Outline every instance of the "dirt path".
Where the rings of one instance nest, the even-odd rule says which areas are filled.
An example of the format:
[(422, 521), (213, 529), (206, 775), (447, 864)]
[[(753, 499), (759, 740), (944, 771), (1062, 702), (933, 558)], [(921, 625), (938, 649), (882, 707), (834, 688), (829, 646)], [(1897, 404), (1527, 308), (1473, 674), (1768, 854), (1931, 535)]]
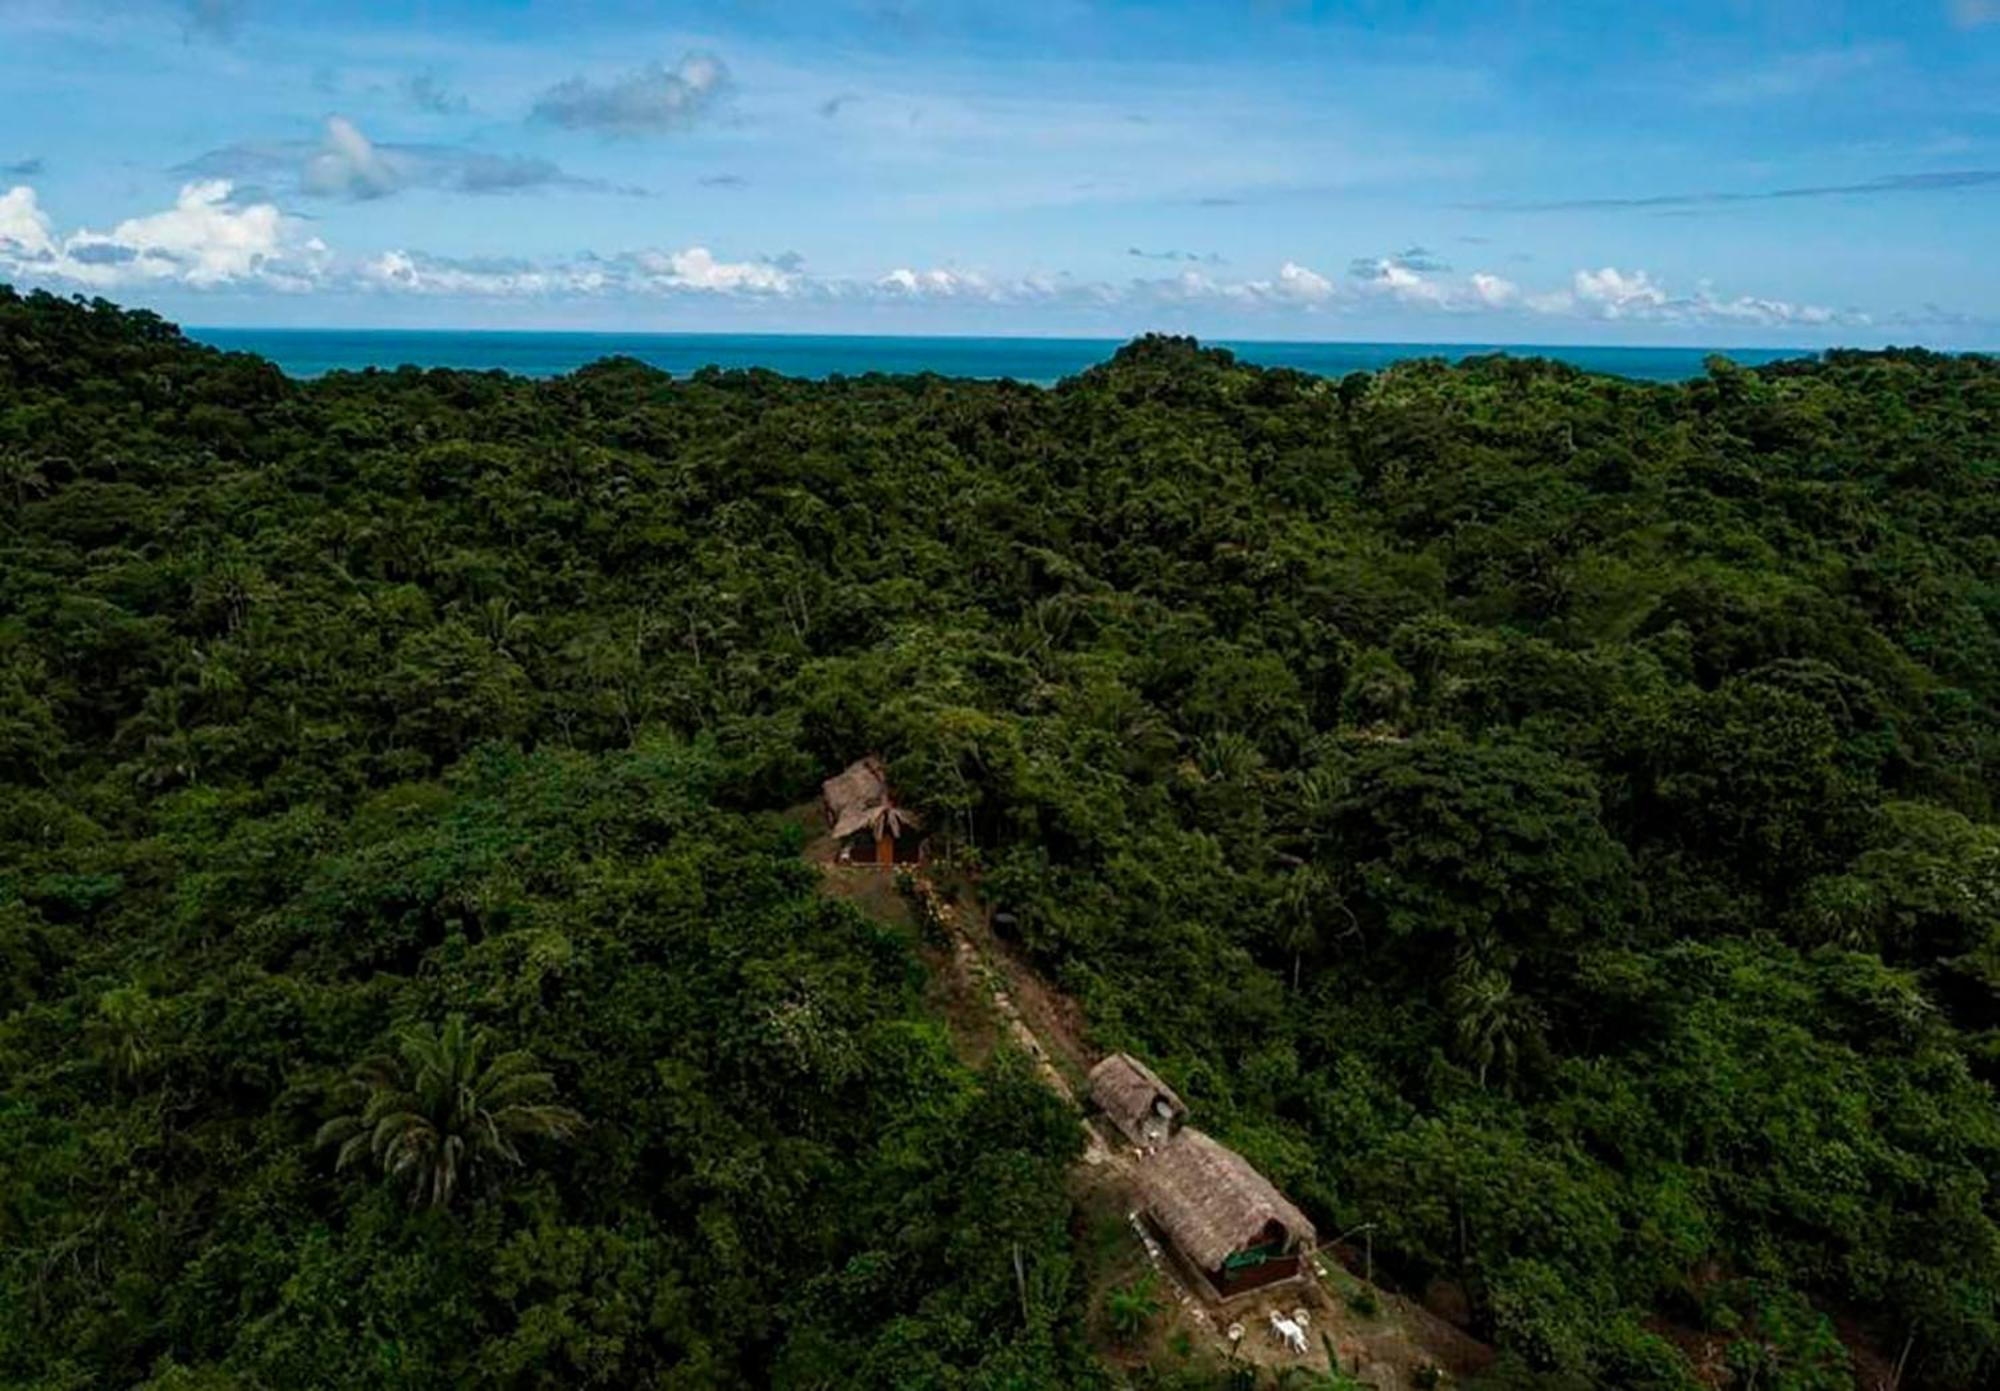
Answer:
[(1041, 1040), (1054, 1062), (1066, 1071), (1080, 1088), (1101, 1054), (1087, 1043), (1088, 1028), (1082, 1010), (1074, 1001), (1047, 983), (1014, 945), (994, 935), (986, 912), (969, 889), (961, 889), (953, 899), (962, 933), (971, 941), (979, 955), (1004, 984), (1015, 1010)]
[[(1031, 972), (1011, 970), (991, 947), (992, 939), (984, 928), (982, 909), (966, 895), (947, 897), (928, 876), (918, 876), (917, 891), (951, 943), (953, 968), (963, 983), (984, 992), (1008, 1036), (1029, 1057), (1043, 1082), (1081, 1116), (1085, 1108), (1077, 1090), (1087, 1068), (1083, 1065), (1079, 1038), (1048, 1035), (1079, 1081), (1074, 1085), (1041, 1031), (1031, 1024), (1016, 996), (1036, 1001), (1045, 1016), (1051, 1008), (1045, 989)], [(1094, 1166), (1116, 1161), (1095, 1125), (1079, 1120), (1086, 1139), (1084, 1161)]]
[[(1013, 946), (992, 934), (984, 907), (967, 886), (948, 893), (929, 875), (918, 875), (919, 913), (933, 917), (946, 945), (931, 957), (947, 975), (939, 988), (954, 1005), (952, 1023), (968, 1051), (984, 1053), (996, 1032), (1024, 1052), (1045, 1084), (1076, 1111), (1086, 1141), (1076, 1191), (1080, 1202), (1131, 1230), (1127, 1255), (1103, 1272), (1092, 1303), (1111, 1287), (1147, 1270), (1170, 1305), (1144, 1348), (1106, 1349), (1107, 1355), (1131, 1365), (1198, 1351), (1222, 1364), (1328, 1369), (1331, 1361), (1380, 1391), (1414, 1387), (1427, 1367), (1462, 1376), (1491, 1360), (1491, 1350), (1413, 1301), (1381, 1290), (1346, 1270), (1329, 1248), (1310, 1254), (1315, 1279), (1234, 1302), (1220, 1310), (1198, 1293), (1140, 1219), (1134, 1152), (1112, 1141), (1084, 1116), (1083, 1085), (1095, 1059), (1082, 1009), (1041, 977)], [(817, 842), (806, 852), (824, 874), (827, 890), (886, 920), (909, 922), (913, 914), (888, 875), (877, 869), (839, 866)], [(1268, 1325), (1273, 1311), (1291, 1316), (1306, 1312), (1310, 1324), (1308, 1353), (1302, 1358), (1277, 1342)]]

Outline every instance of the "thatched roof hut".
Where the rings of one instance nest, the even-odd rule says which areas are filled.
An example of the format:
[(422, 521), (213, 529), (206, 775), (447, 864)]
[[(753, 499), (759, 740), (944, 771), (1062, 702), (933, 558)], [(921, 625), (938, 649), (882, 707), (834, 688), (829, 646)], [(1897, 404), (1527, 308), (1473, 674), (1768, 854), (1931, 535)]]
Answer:
[(1132, 1143), (1146, 1149), (1165, 1142), (1186, 1120), (1188, 1110), (1177, 1094), (1144, 1063), (1126, 1053), (1115, 1053), (1101, 1060), (1089, 1073), (1090, 1099)]
[(1265, 1247), (1290, 1257), (1316, 1243), (1317, 1235), (1311, 1221), (1243, 1157), (1197, 1129), (1184, 1127), (1143, 1161), (1138, 1170), (1149, 1217), (1194, 1265), (1211, 1276), (1227, 1271), (1233, 1257)]
[(890, 790), (885, 766), (879, 758), (872, 755), (859, 760), (822, 784), (823, 809), (833, 836), (841, 841), (864, 833), (877, 844), (893, 844), (912, 836), (923, 828), (921, 819), (913, 812), (896, 804)]

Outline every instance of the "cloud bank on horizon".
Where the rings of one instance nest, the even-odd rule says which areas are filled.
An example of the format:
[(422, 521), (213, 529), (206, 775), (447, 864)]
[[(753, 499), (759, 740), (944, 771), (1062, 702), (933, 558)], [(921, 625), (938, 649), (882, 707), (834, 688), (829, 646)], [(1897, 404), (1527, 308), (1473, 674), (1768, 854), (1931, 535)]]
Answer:
[(0, 148), (0, 279), (146, 304), (190, 322), (1124, 334), (1156, 326), (1225, 336), (1740, 343), (1919, 341), (1959, 347), (2000, 347), (2000, 7), (1960, 0), (1910, 6), (1831, 32), (1822, 9), (1780, 1), (1754, 22), (1725, 0), (1623, 19), (1615, 31), (1449, 3), (1388, 9), (1065, 0), (924, 0), (897, 8), (838, 0), (788, 16), (769, 8), (595, 7), (588, 16), (439, 0), (420, 27), (386, 4), (200, 0), (13, 0), (0, 7), (0, 131), (35, 130), (33, 148)]

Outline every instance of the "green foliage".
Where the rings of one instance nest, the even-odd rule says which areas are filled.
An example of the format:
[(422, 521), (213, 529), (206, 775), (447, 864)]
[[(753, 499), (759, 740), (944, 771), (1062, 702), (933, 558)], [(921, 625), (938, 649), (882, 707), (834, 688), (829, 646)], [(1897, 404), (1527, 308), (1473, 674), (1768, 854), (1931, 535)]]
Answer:
[[(1407, 1290), (1446, 1282), (1501, 1353), (1492, 1384), (1686, 1388), (1680, 1333), (1720, 1339), (1742, 1379), (1811, 1388), (1851, 1375), (1838, 1335), (1909, 1356), (1905, 1383), (1963, 1391), (2000, 1382), (2000, 779), (2000, 368), (1985, 358), (1860, 352), (1652, 387), (1509, 358), (1410, 363), (1333, 383), (1153, 337), (1054, 390), (923, 377), (798, 382), (755, 371), (674, 378), (619, 360), (546, 382), (414, 369), (291, 383), (262, 361), (198, 349), (152, 315), (0, 291), (0, 1383), (35, 1385), (1097, 1386), (1064, 1176), (1076, 1123), (1011, 1054), (971, 1069), (927, 1010), (919, 944), (820, 893), (787, 809), (853, 756), (879, 750), (934, 834), (1105, 1045), (1135, 1047), (1331, 1232), (1371, 1223), (1376, 1271)], [(368, 1141), (344, 1171), (312, 1144), (355, 1061), (389, 1048), (333, 1136)]]
[(1105, 1316), (1114, 1336), (1125, 1343), (1136, 1341), (1165, 1306), (1157, 1291), (1157, 1278), (1149, 1269), (1135, 1280), (1108, 1291), (1105, 1297)]
[(1827, 1318), (1810, 1308), (1796, 1292), (1754, 1281), (1733, 1284), (1710, 1291), (1706, 1300), (1709, 1322), (1734, 1335), (1724, 1355), (1729, 1372), (1738, 1384), (1779, 1388), (1783, 1391), (1844, 1391), (1855, 1384), (1848, 1354), (1834, 1334)]
[(487, 1176), (498, 1160), (518, 1167), (523, 1161), (518, 1141), (526, 1137), (566, 1138), (582, 1127), (583, 1119), (576, 1111), (555, 1103), (556, 1083), (527, 1052), (518, 1050), (482, 1060), (492, 1041), (486, 1029), (469, 1030), (464, 1014), (452, 1014), (440, 1031), (410, 1025), (397, 1033), (398, 1058), (378, 1057), (358, 1066), (347, 1090), (351, 1101), (359, 1102), (359, 1112), (336, 1117), (322, 1126), (314, 1143), (318, 1149), (338, 1145), (336, 1168), (344, 1169), (366, 1154), (386, 1176), (409, 1187), (411, 1201), (441, 1207), (450, 1203), (465, 1181)]

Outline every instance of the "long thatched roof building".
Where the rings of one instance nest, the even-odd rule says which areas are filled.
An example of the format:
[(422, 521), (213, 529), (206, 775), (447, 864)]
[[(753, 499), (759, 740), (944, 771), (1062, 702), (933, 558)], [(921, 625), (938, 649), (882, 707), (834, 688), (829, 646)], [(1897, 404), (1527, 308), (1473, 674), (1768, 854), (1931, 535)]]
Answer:
[(1092, 1101), (1130, 1142), (1146, 1150), (1163, 1143), (1186, 1121), (1187, 1108), (1175, 1092), (1145, 1064), (1127, 1053), (1114, 1053), (1101, 1060), (1089, 1073), (1089, 1093)]
[(1220, 1296), (1228, 1296), (1297, 1275), (1301, 1254), (1317, 1243), (1317, 1232), (1308, 1218), (1242, 1156), (1197, 1129), (1182, 1127), (1164, 1144), (1149, 1153), (1138, 1169), (1147, 1216)]

